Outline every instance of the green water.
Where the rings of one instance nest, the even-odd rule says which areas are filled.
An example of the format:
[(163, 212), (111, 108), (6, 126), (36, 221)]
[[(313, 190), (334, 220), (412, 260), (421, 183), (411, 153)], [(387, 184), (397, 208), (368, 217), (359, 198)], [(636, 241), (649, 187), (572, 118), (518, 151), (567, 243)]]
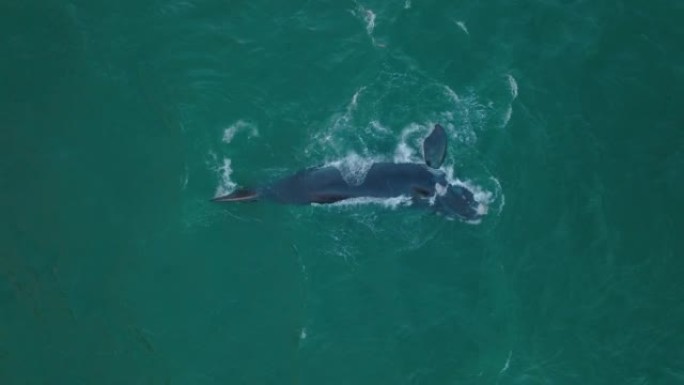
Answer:
[[(545, 1), (228, 1), (224, 0), (116, 1), (1, 0), (0, 5), (0, 217), (0, 384), (666, 384), (684, 384), (684, 227), (680, 218), (684, 211), (684, 3), (676, 0), (647, 2)], [(446, 125), (451, 139), (446, 168), (478, 190), (491, 209), (481, 224), (468, 224), (405, 208), (379, 205), (293, 207), (264, 204), (221, 206), (207, 202), (214, 194), (276, 177), (306, 166), (343, 160), (350, 170), (376, 160), (417, 159), (420, 139), (436, 121)]]

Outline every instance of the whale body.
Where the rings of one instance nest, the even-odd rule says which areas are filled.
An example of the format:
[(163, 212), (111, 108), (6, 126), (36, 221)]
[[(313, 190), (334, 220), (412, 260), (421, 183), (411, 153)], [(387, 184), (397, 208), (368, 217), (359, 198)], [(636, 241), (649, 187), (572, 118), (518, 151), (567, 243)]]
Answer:
[(444, 161), (447, 145), (447, 136), (443, 127), (437, 123), (430, 135), (424, 139), (423, 146), (424, 163), (393, 163), (385, 162), (372, 164), (360, 183), (351, 183), (344, 178), (342, 173), (338, 168), (331, 166), (312, 167), (275, 181), (252, 189), (242, 188), (223, 196), (211, 199), (216, 202), (229, 202), (266, 200), (284, 204), (304, 205), (313, 203), (324, 204), (339, 202), (349, 199), (366, 197), (375, 198), (410, 197), (415, 206), (428, 209), (450, 217), (456, 217), (467, 220), (477, 220), (486, 213), (486, 206), (476, 201), (473, 192), (461, 184), (449, 184), (444, 172), (438, 169)]

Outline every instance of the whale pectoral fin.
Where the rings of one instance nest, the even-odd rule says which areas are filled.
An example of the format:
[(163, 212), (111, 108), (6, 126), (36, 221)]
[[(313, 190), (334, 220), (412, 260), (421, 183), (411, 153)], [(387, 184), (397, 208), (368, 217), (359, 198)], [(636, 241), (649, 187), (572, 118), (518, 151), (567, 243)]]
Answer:
[(247, 202), (256, 201), (258, 197), (257, 191), (249, 189), (238, 189), (232, 193), (227, 195), (222, 196), (211, 199), (212, 202), (239, 202), (237, 201)]
[(436, 124), (433, 130), (423, 141), (423, 151), (424, 159), (427, 165), (432, 168), (439, 168), (442, 164), (445, 158), (447, 147), (447, 135), (445, 130), (440, 124)]
[(315, 194), (311, 196), (311, 203), (326, 204), (333, 203), (347, 199), (350, 196), (338, 194), (327, 194), (321, 193), (319, 194)]

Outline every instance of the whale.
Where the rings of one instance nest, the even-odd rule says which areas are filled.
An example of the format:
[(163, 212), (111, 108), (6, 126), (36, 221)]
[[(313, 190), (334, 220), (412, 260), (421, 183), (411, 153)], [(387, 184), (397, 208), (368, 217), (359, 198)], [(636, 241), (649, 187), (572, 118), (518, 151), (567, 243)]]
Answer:
[(487, 212), (487, 206), (475, 199), (474, 192), (462, 183), (449, 183), (447, 176), (440, 168), (445, 160), (448, 137), (444, 128), (439, 124), (435, 124), (429, 135), (422, 140), (423, 163), (401, 163), (383, 162), (373, 163), (359, 183), (350, 183), (339, 168), (332, 166), (322, 166), (310, 167), (269, 183), (252, 188), (238, 188), (229, 194), (212, 198), (213, 203), (269, 201), (284, 204), (300, 205), (321, 204), (330, 204), (356, 198), (391, 198), (402, 197), (409, 198), (412, 206), (429, 210), (447, 217), (471, 221), (480, 220)]

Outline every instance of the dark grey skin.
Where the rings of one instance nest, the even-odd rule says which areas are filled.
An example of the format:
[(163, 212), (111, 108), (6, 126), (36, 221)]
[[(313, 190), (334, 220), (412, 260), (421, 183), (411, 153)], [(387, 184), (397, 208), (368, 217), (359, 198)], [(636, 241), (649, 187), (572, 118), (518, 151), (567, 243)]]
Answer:
[(411, 197), (415, 206), (431, 210), (449, 217), (456, 217), (468, 220), (477, 220), (485, 214), (486, 208), (475, 200), (472, 192), (463, 186), (448, 184), (445, 174), (436, 168), (441, 167), (446, 151), (446, 133), (440, 125), (436, 125), (433, 131), (424, 141), (423, 150), (426, 164), (410, 163), (376, 163), (371, 166), (360, 184), (351, 184), (345, 181), (339, 169), (331, 166), (309, 168), (271, 183), (252, 189), (240, 189), (228, 195), (212, 199), (216, 202), (225, 202), (266, 200), (284, 204), (298, 204), (302, 205), (314, 203), (327, 204), (360, 197), (387, 198), (403, 196)]

